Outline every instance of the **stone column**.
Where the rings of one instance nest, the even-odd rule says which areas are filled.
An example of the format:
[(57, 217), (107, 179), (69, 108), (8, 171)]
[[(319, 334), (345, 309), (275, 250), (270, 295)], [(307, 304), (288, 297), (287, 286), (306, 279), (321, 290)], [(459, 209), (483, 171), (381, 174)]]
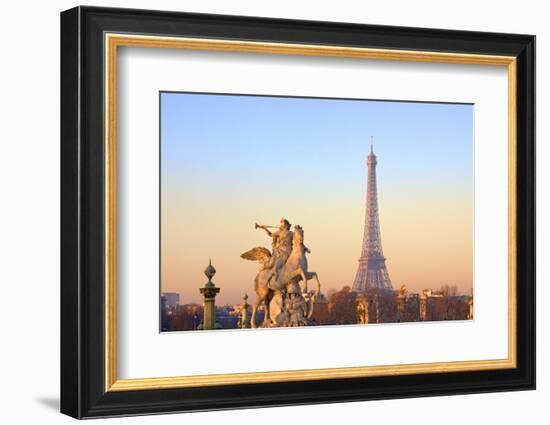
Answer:
[(398, 290), (397, 301), (397, 321), (402, 323), (405, 319), (405, 311), (406, 291), (404, 285)]
[(420, 294), (419, 297), (419, 318), (421, 321), (425, 321), (427, 317), (427, 310), (428, 296), (427, 292), (429, 292), (425, 289), (423, 289)]
[(215, 286), (211, 279), (215, 275), (216, 271), (212, 265), (210, 261), (207, 267), (204, 272), (209, 279), (204, 287), (200, 288), (200, 292), (204, 297), (204, 316), (202, 328), (204, 330), (208, 330), (215, 329), (216, 321), (216, 312), (215, 299), (216, 295), (220, 292), (220, 288), (215, 287)]

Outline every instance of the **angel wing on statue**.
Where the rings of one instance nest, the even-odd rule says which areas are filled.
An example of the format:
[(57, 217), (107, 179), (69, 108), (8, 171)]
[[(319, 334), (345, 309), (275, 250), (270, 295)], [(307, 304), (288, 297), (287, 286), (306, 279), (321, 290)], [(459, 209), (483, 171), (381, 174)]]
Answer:
[(271, 251), (266, 248), (262, 247), (256, 247), (240, 255), (240, 257), (247, 260), (256, 261), (260, 262), (264, 266), (269, 262), (272, 256)]

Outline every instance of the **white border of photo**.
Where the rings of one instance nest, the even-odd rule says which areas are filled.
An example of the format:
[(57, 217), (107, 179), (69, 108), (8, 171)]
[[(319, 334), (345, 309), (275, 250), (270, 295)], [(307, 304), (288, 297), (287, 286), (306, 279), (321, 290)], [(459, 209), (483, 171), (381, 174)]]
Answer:
[[(118, 56), (118, 126), (117, 131), (118, 183), (117, 238), (118, 248), (117, 303), (117, 374), (119, 379), (199, 375), (460, 361), (507, 359), (508, 341), (508, 84), (506, 67), (257, 54), (121, 47)], [(442, 102), (474, 103), (474, 321), (435, 322), (219, 331), (159, 333), (159, 95), (159, 91), (182, 91)], [(205, 276), (197, 276), (197, 289), (203, 282)]]

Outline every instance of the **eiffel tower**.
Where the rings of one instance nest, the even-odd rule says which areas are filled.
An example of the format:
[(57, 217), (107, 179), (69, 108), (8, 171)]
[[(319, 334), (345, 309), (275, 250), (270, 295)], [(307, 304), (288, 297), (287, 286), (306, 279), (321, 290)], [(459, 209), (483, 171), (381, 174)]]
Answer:
[(381, 241), (378, 208), (376, 174), (376, 169), (377, 161), (376, 156), (373, 151), (373, 142), (371, 136), (371, 143), (370, 152), (367, 159), (368, 176), (367, 181), (366, 211), (362, 251), (352, 289), (356, 292), (362, 292), (368, 289), (374, 288), (379, 289), (392, 289), (392, 286), (385, 262), (385, 258), (383, 254)]

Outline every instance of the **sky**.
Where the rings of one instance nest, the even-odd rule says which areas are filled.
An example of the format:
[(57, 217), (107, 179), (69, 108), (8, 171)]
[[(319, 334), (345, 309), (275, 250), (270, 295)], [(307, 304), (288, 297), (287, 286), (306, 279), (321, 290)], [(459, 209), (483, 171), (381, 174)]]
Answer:
[(213, 281), (221, 290), (217, 297), (217, 305), (240, 303), (245, 292), (254, 301), (254, 279), (260, 264), (239, 258), (240, 254), (256, 246), (271, 247), (271, 240), (263, 231), (254, 229), (254, 223), (277, 225), (282, 216), (303, 227), (306, 246), (311, 249), (308, 259), (310, 271), (317, 271), (324, 292), (352, 285), (361, 251), (365, 214), (367, 174), (366, 160), (372, 135), (377, 162), (378, 199), (382, 244), (388, 270), (394, 289), (404, 284), (409, 292), (449, 285), (457, 286), (460, 293), (470, 294), (473, 278), (473, 105), (337, 99), (299, 98), (162, 92), (161, 97), (161, 292), (180, 292), (180, 303), (203, 302), (198, 289), (208, 280), (203, 273), (210, 259), (217, 271)]

